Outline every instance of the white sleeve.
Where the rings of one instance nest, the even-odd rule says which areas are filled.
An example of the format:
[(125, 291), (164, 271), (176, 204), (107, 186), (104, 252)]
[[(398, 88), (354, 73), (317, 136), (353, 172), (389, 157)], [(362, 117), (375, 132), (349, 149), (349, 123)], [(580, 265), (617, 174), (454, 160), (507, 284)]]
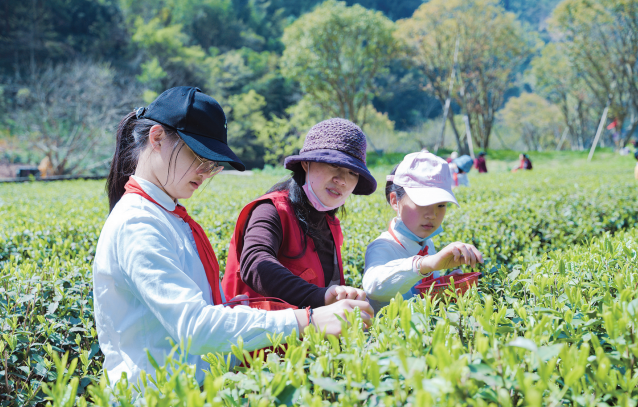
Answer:
[(402, 295), (408, 292), (417, 282), (421, 280), (424, 276), (414, 269), (413, 263), (416, 256), (411, 256), (406, 258), (396, 259), (396, 254), (393, 248), (386, 243), (378, 240), (371, 243), (366, 250), (365, 261), (365, 270), (362, 282), (363, 288), (369, 298), (376, 301), (389, 301), (396, 296), (397, 292)]
[(230, 352), (232, 344), (236, 343), (239, 336), (243, 338), (245, 349), (250, 350), (259, 349), (271, 345), (266, 334), (283, 332), (285, 337), (298, 327), (293, 310), (279, 311), (266, 311), (242, 307), (231, 308), (220, 305), (215, 306), (207, 304), (200, 289), (195, 282), (181, 270), (179, 258), (175, 249), (177, 243), (171, 231), (158, 218), (148, 215), (138, 216), (124, 223), (118, 232), (117, 251), (120, 255), (119, 262), (124, 278), (133, 294), (146, 305), (178, 344), (181, 339), (187, 344), (187, 337), (192, 337), (190, 354), (202, 355), (211, 352)]

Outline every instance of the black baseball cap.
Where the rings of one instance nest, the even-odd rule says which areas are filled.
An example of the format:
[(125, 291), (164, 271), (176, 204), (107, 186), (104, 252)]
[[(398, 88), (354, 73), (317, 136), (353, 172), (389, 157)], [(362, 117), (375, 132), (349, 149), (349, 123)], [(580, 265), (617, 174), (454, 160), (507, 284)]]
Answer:
[(246, 166), (233, 152), (227, 144), (227, 124), (226, 117), (220, 104), (213, 98), (203, 93), (200, 89), (195, 87), (182, 86), (172, 88), (165, 91), (160, 95), (146, 108), (137, 109), (137, 117), (151, 119), (161, 124), (175, 129), (187, 145), (198, 155), (209, 160), (227, 162), (237, 170), (244, 171)]

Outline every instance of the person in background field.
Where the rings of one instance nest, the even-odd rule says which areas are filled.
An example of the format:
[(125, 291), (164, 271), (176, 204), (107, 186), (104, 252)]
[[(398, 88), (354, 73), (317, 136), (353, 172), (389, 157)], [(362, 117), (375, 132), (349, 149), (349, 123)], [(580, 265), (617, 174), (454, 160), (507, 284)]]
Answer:
[(478, 171), (480, 173), (487, 173), (486, 162), (485, 155), (486, 157), (486, 152), (480, 152), (478, 157), (475, 161), (475, 167)]
[(475, 161), (468, 155), (463, 155), (456, 158), (449, 164), (449, 169), (452, 176), (453, 182), (452, 187), (455, 188), (461, 186), (469, 187), (469, 180), (467, 175), (471, 170)]
[[(634, 170), (635, 179), (638, 180), (638, 162), (637, 162), (636, 166)], [(634, 156), (637, 161), (638, 161), (638, 150), (634, 153)]]
[(103, 367), (112, 385), (125, 374), (131, 383), (137, 383), (143, 370), (154, 376), (147, 352), (162, 366), (172, 349), (168, 337), (176, 343), (190, 344), (187, 363), (196, 367), (196, 378), (201, 383), (208, 365), (200, 356), (210, 353), (229, 353), (239, 337), (243, 338), (245, 350), (253, 350), (270, 346), (269, 334), (283, 333), (287, 337), (294, 330), (300, 334), (311, 323), (330, 334), (340, 335), (344, 313), (359, 307), (364, 324), (369, 324), (373, 311), (366, 301), (345, 300), (314, 310), (265, 311), (241, 306), (233, 308), (224, 306), (225, 297), (219, 283), (219, 267), (212, 247), (202, 227), (191, 218), (178, 200), (187, 199), (209, 179), (222, 170), (221, 162), (227, 162), (241, 172), (245, 166), (227, 145), (227, 127), (225, 115), (217, 101), (193, 87), (176, 87), (166, 91), (147, 107), (135, 109), (120, 122), (117, 132), (116, 148), (107, 182), (110, 212), (98, 240), (93, 267), (93, 283), (94, 313), (100, 348), (105, 356)]
[(454, 150), (446, 160), (448, 164), (452, 162), (454, 159), (458, 158), (458, 152), (455, 151)]
[(41, 161), (38, 167), (38, 169), (40, 172), (40, 177), (42, 178), (46, 178), (50, 174), (52, 175), (54, 169), (49, 156), (47, 154)]
[(341, 253), (343, 238), (340, 223), (336, 215), (350, 194), (369, 195), (376, 190), (376, 181), (366, 167), (366, 137), (358, 126), (346, 119), (334, 118), (317, 123), (308, 133), (299, 155), (287, 157), (284, 166), (293, 172), (292, 177), (275, 185), (263, 196), (245, 206), (240, 213), (230, 245), (226, 269), (222, 285), (230, 296), (245, 295), (251, 298), (263, 296), (279, 298), (299, 307), (319, 307), (344, 298), (365, 300), (364, 290), (345, 286)]
[(528, 154), (521, 154), (519, 155), (520, 163), (519, 161), (519, 166), (513, 169), (512, 168), (512, 172), (515, 172), (519, 170), (532, 170), (532, 165), (531, 161), (527, 155)]
[[(365, 256), (365, 269), (362, 285), (376, 313), (400, 292), (406, 300), (420, 293), (414, 286), (424, 279), (431, 279), (439, 277), (439, 270), (452, 269), (464, 264), (474, 267), (478, 263), (483, 263), (482, 254), (472, 245), (458, 242), (450, 244), (437, 253), (431, 239), (442, 232), (441, 225), (445, 216), (448, 203), (458, 204), (452, 190), (452, 178), (448, 165), (443, 159), (428, 152), (408, 154), (387, 178), (385, 193), (388, 202), (398, 215), (391, 221), (387, 232), (383, 232), (378, 238), (368, 245)], [(452, 275), (459, 274), (461, 270), (455, 270)]]

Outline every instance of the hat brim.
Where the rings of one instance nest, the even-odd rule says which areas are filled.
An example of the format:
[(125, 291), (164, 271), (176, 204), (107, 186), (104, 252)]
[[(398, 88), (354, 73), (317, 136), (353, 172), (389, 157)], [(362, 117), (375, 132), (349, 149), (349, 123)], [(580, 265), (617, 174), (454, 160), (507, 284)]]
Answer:
[(347, 168), (359, 174), (359, 179), (357, 185), (353, 191), (354, 195), (370, 195), (376, 190), (377, 186), (376, 180), (371, 174), (365, 164), (359, 159), (337, 150), (327, 149), (322, 149), (304, 152), (298, 155), (286, 157), (284, 164), (286, 169), (293, 171), (302, 170), (301, 161), (314, 162), (319, 162), (336, 165)]
[(414, 203), (419, 206), (427, 206), (444, 202), (450, 202), (455, 204), (460, 207), (453, 193), (452, 192), (442, 188), (432, 187), (424, 187), (414, 188), (404, 187), (404, 189), (407, 194)]
[(228, 145), (218, 140), (178, 130), (179, 134), (186, 144), (198, 155), (206, 159), (214, 161), (227, 162), (234, 168), (239, 171), (245, 171), (246, 167), (243, 163), (230, 148)]

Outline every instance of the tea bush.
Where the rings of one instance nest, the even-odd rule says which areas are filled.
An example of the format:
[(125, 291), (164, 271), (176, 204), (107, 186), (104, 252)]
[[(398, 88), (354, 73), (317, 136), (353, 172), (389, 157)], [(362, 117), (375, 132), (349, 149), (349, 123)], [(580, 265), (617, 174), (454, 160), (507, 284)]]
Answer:
[[(192, 371), (176, 357), (168, 363), (183, 369), (183, 374), (157, 378), (159, 387), (145, 391), (146, 404), (221, 405), (319, 404), (323, 403), (385, 405), (425, 403), (443, 404), (518, 403), (630, 404), (636, 373), (633, 359), (638, 355), (634, 333), (635, 283), (636, 236), (632, 229), (638, 220), (635, 185), (627, 161), (576, 167), (471, 177), (472, 187), (456, 191), (462, 209), (450, 208), (444, 224), (445, 232), (434, 242), (439, 247), (456, 239), (474, 243), (489, 259), (479, 290), (453, 304), (436, 304), (428, 300), (392, 303), (366, 334), (353, 329), (339, 341), (311, 338), (293, 344), (281, 361), (273, 354), (243, 372), (231, 372), (219, 358), (209, 355), (213, 368), (202, 390), (193, 381)], [(108, 210), (102, 181), (77, 181), (45, 184), (0, 185), (0, 391), (3, 405), (35, 405), (45, 403), (46, 391), (58, 405), (72, 405), (76, 392), (98, 405), (131, 403), (133, 397), (125, 383), (110, 391), (101, 377), (101, 359), (92, 317), (91, 264), (97, 239)], [(231, 234), (240, 208), (276, 182), (278, 177), (262, 174), (251, 177), (219, 176), (205, 190), (186, 202), (190, 214), (204, 226), (218, 255), (223, 270)], [(374, 196), (350, 198), (342, 221), (345, 237), (344, 260), (348, 284), (360, 285), (365, 246), (386, 228), (393, 212), (385, 202), (381, 184)], [(55, 359), (68, 351), (67, 361)]]
[[(156, 379), (146, 375), (136, 389), (145, 390), (136, 402), (140, 405), (226, 406), (247, 405), (255, 406), (284, 405), (336, 406), (467, 405), (537, 406), (554, 404), (635, 406), (638, 395), (638, 341), (635, 334), (638, 323), (638, 271), (635, 265), (638, 249), (638, 231), (633, 231), (597, 237), (588, 245), (544, 255), (538, 263), (525, 263), (508, 270), (505, 266), (485, 276), (479, 287), (453, 302), (440, 302), (430, 298), (405, 301), (399, 296), (380, 313), (367, 333), (360, 330), (361, 320), (352, 314), (348, 321), (353, 327), (342, 337), (324, 339), (308, 328), (304, 342), (290, 336), (285, 356), (262, 353), (250, 361), (251, 367), (230, 371), (222, 356), (209, 354), (206, 358), (212, 364), (201, 389), (196, 381), (193, 367), (184, 365), (178, 352), (158, 369)], [(88, 388), (88, 397), (98, 406), (129, 405), (138, 397), (132, 385), (124, 380), (111, 389), (103, 377), (99, 384)], [(68, 375), (50, 393), (57, 402), (77, 387), (79, 378)], [(251, 358), (239, 342), (233, 353), (239, 358)], [(77, 405), (87, 405), (83, 397)]]

